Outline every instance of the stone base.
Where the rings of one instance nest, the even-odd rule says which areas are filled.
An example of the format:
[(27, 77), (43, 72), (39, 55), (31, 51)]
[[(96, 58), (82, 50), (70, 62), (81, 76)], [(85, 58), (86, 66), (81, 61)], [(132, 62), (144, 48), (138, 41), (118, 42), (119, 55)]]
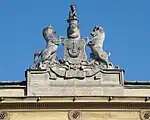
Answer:
[(66, 79), (62, 77), (53, 75), (58, 78), (56, 79), (51, 79), (52, 77), (48, 71), (44, 70), (28, 70), (26, 71), (27, 85), (27, 96), (123, 96), (124, 94), (124, 89), (123, 85), (124, 79), (123, 70), (119, 69), (106, 69), (108, 70), (104, 70), (98, 73), (94, 76), (90, 77), (86, 77), (83, 79), (74, 78), (70, 79)]

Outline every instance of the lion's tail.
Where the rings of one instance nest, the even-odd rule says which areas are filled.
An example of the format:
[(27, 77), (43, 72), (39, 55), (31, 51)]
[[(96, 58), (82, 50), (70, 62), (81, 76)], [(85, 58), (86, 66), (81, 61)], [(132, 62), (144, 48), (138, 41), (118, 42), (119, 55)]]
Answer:
[(112, 54), (109, 52), (108, 55), (109, 56)]

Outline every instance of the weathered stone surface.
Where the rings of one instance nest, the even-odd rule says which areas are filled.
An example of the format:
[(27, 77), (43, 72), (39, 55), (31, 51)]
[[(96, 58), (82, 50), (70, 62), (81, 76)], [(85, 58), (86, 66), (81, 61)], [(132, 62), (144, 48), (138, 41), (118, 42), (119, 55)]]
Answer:
[(144, 97), (150, 96), (150, 88), (137, 88), (139, 89), (134, 88), (130, 89), (132, 88), (125, 88), (124, 91), (124, 96), (146, 96)]
[(78, 70), (74, 70), (70, 69), (71, 70), (66, 71), (66, 76), (64, 77), (69, 78), (79, 78), (84, 79), (85, 77), (85, 72), (77, 69)]
[(1, 87), (0, 92), (0, 96), (7, 97), (5, 96), (10, 97), (14, 96), (13, 97), (15, 96), (16, 97), (20, 97), (21, 95), (21, 97), (25, 95), (25, 88), (21, 88), (17, 87), (19, 88), (15, 87), (11, 86), (12, 87), (8, 86), (9, 87), (5, 86), (5, 88), (3, 87)]
[[(137, 110), (132, 111), (126, 110), (120, 110), (122, 111), (116, 110), (103, 110), (105, 111), (99, 110), (83, 110), (85, 111), (80, 110), (81, 112), (81, 120), (127, 120), (125, 119), (132, 120), (140, 120), (139, 114), (141, 113)], [(69, 110), (49, 110), (43, 112), (41, 111), (35, 110), (31, 112), (26, 111), (14, 112), (10, 112), (10, 120), (41, 120), (50, 120), (48, 119), (57, 120), (69, 120), (68, 118), (68, 114)]]
[(83, 61), (86, 61), (87, 59), (87, 57), (85, 53), (85, 46), (86, 44), (84, 40), (85, 39), (75, 40), (66, 39), (64, 42), (64, 60), (67, 61), (72, 64), (79, 64)]
[[(112, 70), (100, 72), (91, 77), (86, 77), (83, 79), (77, 78), (73, 78), (71, 77), (70, 79), (66, 78), (58, 76), (56, 80), (52, 79), (49, 78), (49, 72), (47, 71), (35, 71), (29, 70), (31, 71), (27, 71), (27, 78), (28, 88), (27, 95), (30, 96), (100, 96), (115, 95), (117, 96), (124, 95), (124, 93), (123, 84), (121, 84), (123, 80), (120, 76), (123, 75), (122, 71), (116, 71)], [(74, 74), (73, 72), (69, 72), (69, 73), (73, 73)], [(78, 75), (79, 77), (79, 74), (75, 74)]]
[(53, 72), (59, 76), (64, 77), (66, 73), (66, 70), (64, 68), (60, 68), (57, 66), (53, 66), (55, 67), (51, 67), (52, 72)]

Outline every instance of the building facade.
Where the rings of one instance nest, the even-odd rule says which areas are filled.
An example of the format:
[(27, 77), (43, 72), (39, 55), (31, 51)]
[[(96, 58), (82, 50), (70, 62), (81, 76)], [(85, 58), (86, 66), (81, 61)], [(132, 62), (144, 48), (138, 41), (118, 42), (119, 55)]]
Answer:
[[(114, 65), (108, 59), (110, 55), (103, 50), (103, 43), (105, 39), (105, 33), (102, 27), (96, 25), (91, 33), (93, 38), (90, 41), (87, 37), (82, 39), (80, 36), (80, 29), (78, 25), (78, 18), (75, 5), (70, 5), (69, 17), (67, 21), (69, 25), (67, 29), (67, 37), (57, 37), (56, 32), (51, 26), (47, 26), (47, 27), (43, 29), (43, 36), (46, 42), (46, 48), (40, 52), (34, 54), (34, 65), (30, 68), (25, 71), (25, 80), (17, 82), (0, 82), (0, 120), (150, 120), (150, 102), (149, 98), (150, 94), (150, 82), (146, 81), (128, 81), (124, 80), (124, 70)], [(64, 55), (63, 59), (56, 59), (57, 54), (56, 53), (57, 49), (60, 44), (62, 44), (64, 48)], [(89, 60), (86, 54), (85, 47), (87, 46), (91, 48), (91, 59)]]

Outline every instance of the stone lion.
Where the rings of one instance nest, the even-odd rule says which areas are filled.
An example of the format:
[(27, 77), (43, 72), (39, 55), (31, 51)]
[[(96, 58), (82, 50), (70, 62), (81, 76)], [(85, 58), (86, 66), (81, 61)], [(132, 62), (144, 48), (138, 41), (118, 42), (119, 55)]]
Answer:
[(103, 49), (103, 44), (105, 37), (105, 33), (102, 27), (96, 26), (92, 29), (94, 30), (91, 32), (91, 36), (93, 37), (91, 41), (88, 42), (89, 47), (90, 46), (92, 53), (91, 52), (91, 57), (100, 64), (101, 64), (101, 63), (106, 65), (106, 68), (108, 68), (111, 63), (108, 61), (108, 56), (109, 58), (110, 54), (107, 54)]
[(56, 37), (56, 31), (51, 27), (53, 26), (49, 26), (43, 29), (43, 36), (46, 42), (46, 45), (45, 49), (40, 52), (34, 54), (34, 64), (36, 64), (40, 56), (40, 58), (38, 66), (40, 68), (46, 68), (47, 65), (52, 63), (57, 62), (56, 59), (56, 53), (58, 46), (60, 43), (60, 42)]

